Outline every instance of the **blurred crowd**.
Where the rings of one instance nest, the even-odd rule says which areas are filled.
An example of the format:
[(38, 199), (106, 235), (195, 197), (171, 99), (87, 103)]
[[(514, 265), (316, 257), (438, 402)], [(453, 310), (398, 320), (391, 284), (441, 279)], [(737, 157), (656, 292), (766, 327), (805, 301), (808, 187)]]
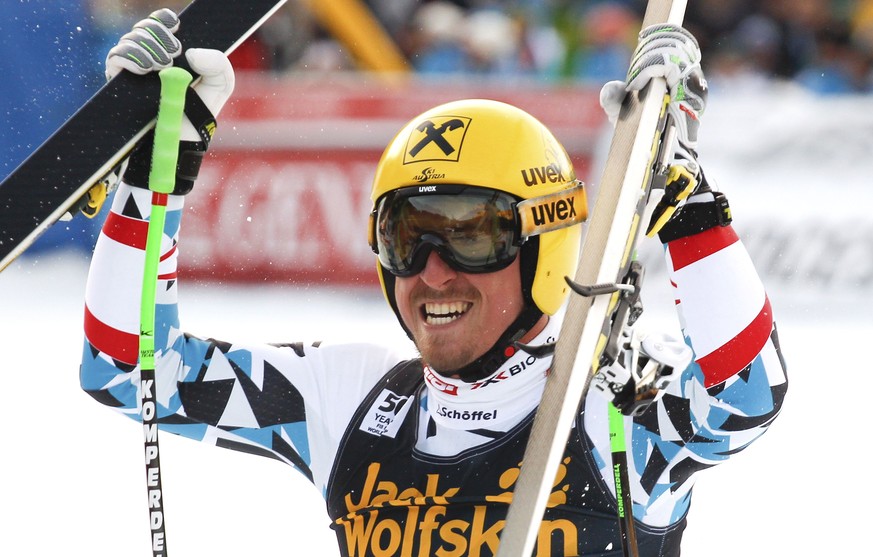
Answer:
[[(460, 75), (470, 78), (522, 78), (597, 86), (610, 79), (623, 79), (647, 2), (641, 0), (347, 0), (367, 4), (380, 28), (412, 71), (422, 76)], [(873, 0), (689, 0), (685, 24), (699, 40), (704, 54), (703, 66), (712, 89), (756, 85), (783, 79), (820, 94), (865, 94), (873, 91)], [(5, 103), (0, 118), (0, 180), (8, 174), (104, 83), (103, 68), (106, 52), (137, 21), (161, 6), (181, 11), (191, 0), (16, 0), (5, 2), (0, 23), (0, 98)], [(341, 0), (291, 0), (231, 56), (236, 68), (278, 72), (325, 72), (361, 70), (360, 43), (342, 44), (329, 32), (311, 7), (327, 1), (343, 7)], [(82, 218), (67, 226), (86, 226)]]
[[(571, 80), (594, 83), (623, 78), (646, 5), (643, 0), (367, 0), (369, 6), (414, 70), (421, 74), (469, 74), (506, 77), (528, 76), (544, 80)], [(790, 80), (821, 94), (864, 93), (873, 90), (873, 0), (690, 0), (684, 24), (696, 34), (704, 53), (704, 68), (713, 86), (731, 80), (748, 84), (775, 79)], [(306, 0), (291, 0), (257, 36), (259, 52), (250, 59), (252, 66), (274, 70), (343, 70), (356, 68), (354, 53), (332, 39), (306, 10)]]
[[(623, 79), (646, 6), (645, 0), (347, 0), (368, 5), (378, 26), (411, 70), (423, 76), (449, 74), (482, 78), (529, 78), (545, 81), (581, 83), (597, 86), (610, 79)], [(689, 0), (685, 22), (702, 44), (704, 69), (712, 89), (739, 83), (746, 86), (778, 80), (790, 81), (822, 95), (873, 92), (873, 0)], [(4, 4), (4, 17), (0, 19), (0, 58), (6, 79), (0, 80), (0, 95), (7, 109), (0, 112), (0, 127), (11, 132), (0, 135), (0, 177), (10, 170), (103, 83), (103, 62), (107, 51), (132, 24), (160, 6), (181, 11), (191, 0), (17, 0)], [(369, 38), (358, 38), (358, 44), (344, 44), (329, 33), (312, 8), (325, 0), (290, 0), (232, 56), (236, 68), (281, 72), (324, 72), (363, 69), (359, 49)], [(341, 0), (329, 0), (343, 11)]]

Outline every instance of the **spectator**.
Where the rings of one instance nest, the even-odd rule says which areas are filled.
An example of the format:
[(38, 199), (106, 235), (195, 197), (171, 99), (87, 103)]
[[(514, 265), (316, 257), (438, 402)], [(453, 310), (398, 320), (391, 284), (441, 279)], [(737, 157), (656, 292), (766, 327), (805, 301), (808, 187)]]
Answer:
[(573, 72), (574, 77), (586, 82), (595, 83), (624, 79), (628, 62), (631, 57), (641, 22), (634, 11), (621, 3), (613, 2), (603, 2), (594, 5), (583, 14), (578, 23), (578, 28), (580, 49), (576, 53)]
[(803, 68), (795, 77), (798, 83), (815, 92), (822, 94), (848, 94), (869, 92), (871, 88), (871, 69), (869, 57), (861, 50), (853, 46), (849, 26), (835, 23), (831, 26), (820, 29), (816, 36), (816, 53), (812, 61)]
[(440, 0), (423, 4), (415, 13), (411, 25), (403, 35), (405, 42), (404, 46), (416, 71), (423, 74), (440, 74), (466, 72), (469, 64), (466, 51), (462, 43), (462, 38), (465, 13), (461, 8), (450, 2)]
[(747, 17), (733, 30), (728, 32), (726, 36), (711, 44), (709, 61), (707, 67), (711, 88), (715, 90), (727, 81), (731, 82), (731, 87), (761, 87), (776, 77), (776, 65), (780, 57), (781, 37), (780, 31), (773, 20), (759, 14), (754, 14)]
[(474, 10), (468, 14), (464, 33), (465, 43), (471, 63), (471, 72), (507, 76), (513, 76), (530, 71), (530, 67), (524, 65), (520, 55), (522, 42), (521, 29), (517, 22), (500, 10), (492, 9)]

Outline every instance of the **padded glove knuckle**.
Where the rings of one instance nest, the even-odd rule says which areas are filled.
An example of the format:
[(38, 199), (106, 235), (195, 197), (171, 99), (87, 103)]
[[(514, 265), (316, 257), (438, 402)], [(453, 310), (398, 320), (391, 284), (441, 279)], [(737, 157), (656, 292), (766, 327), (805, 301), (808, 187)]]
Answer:
[(179, 22), (178, 16), (171, 9), (163, 8), (152, 12), (149, 16), (149, 18), (158, 22), (171, 32), (175, 32), (178, 28)]
[[(144, 46), (149, 49), (149, 53), (157, 58), (162, 66), (168, 66), (172, 59), (181, 53), (181, 45), (171, 29), (172, 25), (169, 26), (162, 20), (150, 17), (135, 24), (134, 30), (139, 36)], [(178, 27), (177, 20), (174, 27)]]

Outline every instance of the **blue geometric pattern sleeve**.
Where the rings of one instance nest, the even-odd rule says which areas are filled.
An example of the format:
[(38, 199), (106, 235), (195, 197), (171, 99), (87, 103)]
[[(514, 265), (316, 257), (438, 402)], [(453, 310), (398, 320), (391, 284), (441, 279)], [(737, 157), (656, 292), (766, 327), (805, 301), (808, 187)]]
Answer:
[[(640, 417), (625, 419), (625, 433), (630, 445), (628, 453), (635, 518), (653, 526), (666, 526), (682, 519), (690, 506), (691, 492), (700, 472), (732, 458), (764, 434), (779, 414), (787, 391), (788, 379), (769, 300), (747, 252), (729, 225), (717, 228), (667, 244), (667, 261), (676, 307), (686, 342), (694, 351), (694, 360)], [(592, 395), (587, 398), (585, 409), (585, 427), (595, 446), (594, 456), (603, 476), (613, 490), (605, 401)]]
[[(161, 429), (196, 440), (277, 459), (296, 467), (319, 486), (325, 484), (337, 442), (353, 409), (376, 380), (398, 360), (387, 350), (368, 345), (240, 345), (184, 334), (179, 326), (176, 234), (180, 224), (181, 200), (171, 196), (159, 270), (155, 336), (156, 370), (155, 396)], [(144, 232), (150, 199), (149, 192), (121, 185), (95, 248), (86, 292), (85, 339), (80, 377), (82, 388), (99, 401), (139, 421), (140, 383), (136, 358), (138, 337), (139, 297), (144, 251)], [(320, 439), (312, 444), (313, 433)]]

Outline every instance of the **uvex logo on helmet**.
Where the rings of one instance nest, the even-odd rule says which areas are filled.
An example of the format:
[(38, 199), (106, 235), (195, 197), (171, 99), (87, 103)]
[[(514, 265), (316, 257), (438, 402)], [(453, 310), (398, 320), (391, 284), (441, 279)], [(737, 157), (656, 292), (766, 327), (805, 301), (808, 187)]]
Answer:
[(530, 168), (525, 170), (521, 170), (522, 177), (525, 184), (530, 187), (540, 184), (553, 183), (563, 183), (568, 181), (564, 175), (562, 169), (555, 163), (550, 163), (549, 165)]
[(423, 161), (458, 161), (464, 138), (471, 119), (467, 117), (453, 116), (440, 116), (430, 118), (421, 122), (414, 127), (409, 136), (404, 156), (404, 164)]

